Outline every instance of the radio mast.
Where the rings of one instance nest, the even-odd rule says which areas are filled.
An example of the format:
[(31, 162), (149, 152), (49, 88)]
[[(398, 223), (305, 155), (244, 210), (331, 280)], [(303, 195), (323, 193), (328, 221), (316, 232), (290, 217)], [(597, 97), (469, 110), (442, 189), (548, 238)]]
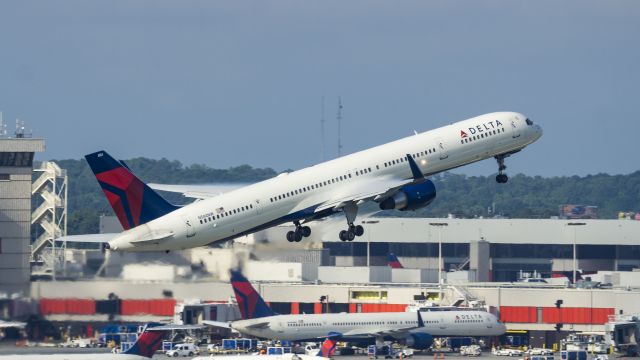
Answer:
[(342, 156), (341, 155), (342, 146), (341, 131), (342, 111), (343, 106), (342, 105), (341, 98), (339, 95), (338, 100), (338, 109), (337, 113), (338, 131), (338, 157)]

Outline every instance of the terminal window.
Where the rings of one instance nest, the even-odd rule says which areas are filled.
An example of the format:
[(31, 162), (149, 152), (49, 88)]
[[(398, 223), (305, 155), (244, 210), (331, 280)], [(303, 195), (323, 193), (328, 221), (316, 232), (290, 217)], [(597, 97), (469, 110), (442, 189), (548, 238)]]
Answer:
[(0, 173), (0, 181), (9, 181), (10, 179), (10, 174), (6, 174)]

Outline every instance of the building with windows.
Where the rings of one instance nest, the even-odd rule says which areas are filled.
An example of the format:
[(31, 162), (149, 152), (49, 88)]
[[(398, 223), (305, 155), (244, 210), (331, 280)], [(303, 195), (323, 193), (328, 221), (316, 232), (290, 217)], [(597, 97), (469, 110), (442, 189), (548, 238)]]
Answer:
[(34, 152), (42, 152), (46, 149), (44, 139), (26, 138), (23, 134), (12, 138), (0, 137), (0, 292), (8, 294), (20, 293), (28, 296), (30, 288), (30, 253), (32, 181), (33, 162)]

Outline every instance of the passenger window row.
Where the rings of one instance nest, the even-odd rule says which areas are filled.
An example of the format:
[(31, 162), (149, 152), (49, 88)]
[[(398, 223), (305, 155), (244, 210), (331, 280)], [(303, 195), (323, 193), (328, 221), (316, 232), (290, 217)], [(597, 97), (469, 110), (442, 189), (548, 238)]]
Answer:
[[(219, 219), (236, 214), (237, 214), (253, 209), (253, 205), (249, 203), (249, 205), (244, 206), (231, 210), (219, 213), (220, 214), (213, 215), (213, 214), (202, 219), (200, 219), (200, 224), (202, 224), (210, 222), (214, 220)], [(224, 208), (220, 208), (221, 211)]]
[(487, 138), (490, 136), (496, 135), (497, 134), (502, 133), (506, 130), (503, 128), (498, 128), (500, 129), (490, 131), (462, 139), (461, 140), (461, 144), (469, 143), (483, 138)]

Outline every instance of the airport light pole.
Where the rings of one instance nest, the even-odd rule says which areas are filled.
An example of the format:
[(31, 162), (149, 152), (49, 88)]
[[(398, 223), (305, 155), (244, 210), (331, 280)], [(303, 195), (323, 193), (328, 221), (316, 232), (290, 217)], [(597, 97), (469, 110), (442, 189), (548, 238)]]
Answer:
[(583, 222), (570, 222), (566, 224), (568, 225), (566, 226), (573, 226), (574, 233), (573, 240), (573, 275), (572, 273), (574, 287), (576, 284), (576, 278), (577, 258), (577, 247), (576, 242), (577, 230), (576, 226), (583, 226), (587, 224)]
[(433, 223), (429, 223), (429, 225), (438, 228), (439, 235), (438, 244), (438, 276), (439, 296), (439, 300), (442, 300), (442, 263), (442, 228), (449, 225), (448, 223), (440, 222), (435, 222)]

